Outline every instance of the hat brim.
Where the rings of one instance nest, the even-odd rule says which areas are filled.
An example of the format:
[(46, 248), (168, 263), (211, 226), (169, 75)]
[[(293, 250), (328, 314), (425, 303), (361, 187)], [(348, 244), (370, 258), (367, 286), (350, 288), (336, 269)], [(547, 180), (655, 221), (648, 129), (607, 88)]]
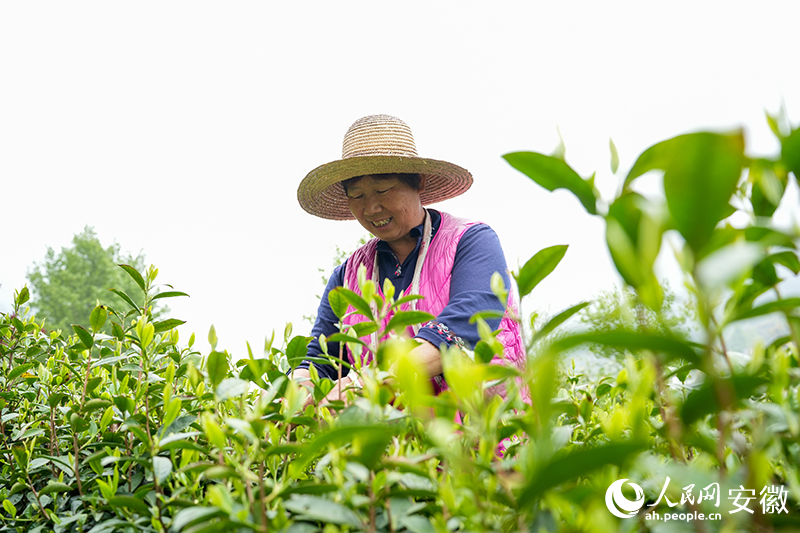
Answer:
[(339, 183), (350, 178), (366, 175), (410, 173), (419, 174), (426, 178), (424, 190), (420, 194), (421, 204), (427, 205), (443, 201), (458, 196), (470, 188), (473, 180), (471, 175), (466, 169), (448, 162), (423, 158), (380, 155), (353, 157), (336, 161), (322, 165), (311, 171), (301, 182), (298, 189), (298, 200), (303, 209), (313, 215), (332, 220), (349, 220), (354, 218), (348, 206), (346, 195)]

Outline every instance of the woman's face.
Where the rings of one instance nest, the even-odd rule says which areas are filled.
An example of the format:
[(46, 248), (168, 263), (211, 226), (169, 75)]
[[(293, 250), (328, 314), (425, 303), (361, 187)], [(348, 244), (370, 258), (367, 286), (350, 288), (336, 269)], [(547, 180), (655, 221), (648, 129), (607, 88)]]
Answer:
[(410, 230), (423, 222), (424, 212), (420, 200), (420, 194), (424, 186), (424, 177), (420, 183), (421, 190), (418, 191), (407, 185), (397, 176), (391, 174), (383, 174), (372, 176), (368, 175), (347, 186), (348, 205), (352, 214), (366, 230), (380, 239), (392, 244), (409, 237)]

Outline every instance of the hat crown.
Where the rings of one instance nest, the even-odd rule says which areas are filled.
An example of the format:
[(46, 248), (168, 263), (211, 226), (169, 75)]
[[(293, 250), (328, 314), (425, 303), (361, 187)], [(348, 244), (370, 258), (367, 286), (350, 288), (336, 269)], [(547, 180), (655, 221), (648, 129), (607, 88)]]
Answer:
[(343, 143), (342, 159), (369, 156), (385, 156), (418, 157), (413, 136), (409, 126), (397, 117), (382, 115), (371, 115), (361, 118), (354, 122), (345, 135)]

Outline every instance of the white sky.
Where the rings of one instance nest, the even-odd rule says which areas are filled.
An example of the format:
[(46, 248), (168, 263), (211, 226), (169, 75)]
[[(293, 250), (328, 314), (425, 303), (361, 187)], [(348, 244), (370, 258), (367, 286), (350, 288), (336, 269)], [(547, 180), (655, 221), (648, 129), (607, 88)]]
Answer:
[[(397, 115), (412, 127), (420, 155), (454, 162), (472, 171), (476, 183), (464, 196), (434, 207), (489, 223), (498, 232), (512, 269), (546, 245), (570, 244), (561, 266), (524, 301), (525, 308), (556, 312), (618, 282), (604, 246), (602, 222), (589, 216), (568, 192), (546, 192), (507, 165), (500, 155), (515, 150), (553, 151), (562, 132), (570, 164), (585, 177), (597, 170), (599, 186), (610, 194), (617, 182), (609, 170), (608, 139), (613, 138), (620, 152), (622, 176), (640, 152), (655, 142), (687, 131), (746, 127), (750, 153), (775, 153), (778, 147), (764, 121), (764, 110), (776, 111), (783, 100), (795, 125), (800, 119), (800, 74), (796, 36), (800, 2), (422, 2), (373, 2), (326, 2), (2, 2), (0, 12), (0, 312), (10, 309), (13, 292), (25, 283), (26, 268), (43, 259), (47, 245), (60, 250), (88, 223), (106, 246), (115, 240), (128, 252), (142, 251), (160, 270), (159, 280), (191, 294), (191, 298), (169, 301), (175, 317), (189, 321), (181, 330), (184, 341), (193, 330), (204, 343), (210, 323), (215, 323), (221, 346), (243, 357), (246, 339), (259, 351), (265, 336), (292, 320), (297, 334), (311, 329), (300, 317), (315, 312), (321, 288), (317, 267), (329, 268), (335, 244), (349, 249), (365, 231), (355, 222), (334, 222), (308, 216), (296, 202), (296, 186), (309, 170), (341, 156), (341, 139), (352, 121), (368, 113)], [(798, 212), (795, 188), (787, 195), (784, 213)]]

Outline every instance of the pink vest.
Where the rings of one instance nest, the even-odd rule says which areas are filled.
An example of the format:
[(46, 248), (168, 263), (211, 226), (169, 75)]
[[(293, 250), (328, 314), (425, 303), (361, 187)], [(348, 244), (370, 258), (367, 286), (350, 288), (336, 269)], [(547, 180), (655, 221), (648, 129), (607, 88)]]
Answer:
[[(417, 309), (438, 316), (450, 300), (450, 285), (455, 255), (459, 241), (468, 228), (479, 223), (441, 213), (441, 226), (432, 239), (420, 273), (419, 294), (425, 298), (417, 300)], [(507, 309), (500, 325), (500, 332), (497, 337), (504, 347), (504, 357), (495, 356), (493, 363), (505, 364), (504, 358), (521, 368), (525, 360), (525, 352), (519, 325), (512, 317), (518, 314), (516, 302), (513, 291), (509, 291)], [(353, 253), (347, 261), (344, 279), (348, 288), (360, 294), (357, 279), (358, 267), (363, 264), (366, 268), (366, 278), (372, 280), (378, 239), (374, 238)], [(445, 381), (438, 376), (432, 379), (434, 391), (437, 394), (447, 388)], [(367, 320), (359, 314), (351, 314), (344, 319), (344, 324), (350, 325)], [(362, 362), (368, 362), (372, 355), (365, 348), (361, 355)], [(400, 310), (410, 310), (411, 302), (401, 305)], [(414, 334), (413, 328), (408, 328), (408, 335), (413, 338)], [(388, 316), (382, 325), (383, 330), (391, 316)], [(348, 352), (349, 360), (353, 363), (353, 356)], [(363, 341), (369, 343), (369, 338), (364, 336)], [(355, 311), (351, 305), (347, 313)]]

